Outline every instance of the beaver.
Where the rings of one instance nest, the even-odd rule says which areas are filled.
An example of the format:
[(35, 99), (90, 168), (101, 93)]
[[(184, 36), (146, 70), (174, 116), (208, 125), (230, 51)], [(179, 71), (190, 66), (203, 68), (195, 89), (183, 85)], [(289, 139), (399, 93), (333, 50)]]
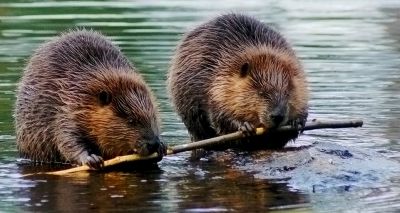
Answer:
[[(250, 143), (236, 144), (241, 149), (282, 148), (289, 141), (297, 138), (306, 122), (308, 114), (308, 93), (306, 77), (301, 64), (294, 51), (284, 37), (270, 27), (254, 18), (241, 14), (232, 13), (219, 16), (199, 26), (186, 34), (178, 46), (172, 59), (168, 74), (168, 90), (176, 111), (187, 128), (193, 141), (205, 139), (239, 130), (254, 136), (246, 140), (252, 140), (257, 143)], [(256, 126), (271, 129), (287, 124), (298, 127), (296, 131), (286, 132), (285, 134), (271, 133), (260, 136), (254, 135)]]
[(85, 164), (93, 168), (100, 168), (104, 160), (123, 155), (136, 153), (142, 155), (148, 155), (154, 152), (158, 152), (162, 159), (166, 146), (160, 139), (160, 121), (156, 101), (151, 91), (135, 68), (115, 45), (101, 34), (92, 30), (76, 29), (64, 33), (39, 47), (30, 59), (24, 71), (18, 87), (15, 108), (15, 122), (17, 147), (22, 158), (28, 158), (35, 162), (68, 162), (76, 164)]

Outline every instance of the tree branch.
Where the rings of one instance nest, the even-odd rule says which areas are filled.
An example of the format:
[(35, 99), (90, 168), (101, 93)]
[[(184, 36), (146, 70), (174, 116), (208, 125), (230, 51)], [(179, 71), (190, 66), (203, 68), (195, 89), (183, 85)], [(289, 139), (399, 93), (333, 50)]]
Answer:
[[(187, 151), (219, 145), (228, 141), (229, 141), (246, 137), (247, 136), (240, 131), (232, 133), (208, 139), (180, 145), (178, 145), (168, 148), (167, 155), (169, 155)], [(359, 120), (341, 121), (327, 121), (323, 122), (315, 120), (307, 123), (303, 130), (306, 131), (317, 129), (334, 128), (341, 128), (360, 127), (363, 125), (363, 121)], [(136, 154), (121, 156), (108, 160), (104, 162), (104, 168), (114, 166), (122, 163), (149, 160), (159, 158), (156, 152), (151, 155), (143, 157)], [(25, 176), (29, 176), (37, 174), (62, 175), (82, 171), (86, 171), (91, 170), (88, 166), (84, 165), (69, 169), (53, 172), (39, 173), (24, 175)], [(270, 130), (273, 131), (279, 132), (292, 131), (296, 131), (297, 129), (291, 126), (283, 126), (275, 130)], [(268, 131), (263, 128), (256, 128), (256, 135), (262, 135)]]

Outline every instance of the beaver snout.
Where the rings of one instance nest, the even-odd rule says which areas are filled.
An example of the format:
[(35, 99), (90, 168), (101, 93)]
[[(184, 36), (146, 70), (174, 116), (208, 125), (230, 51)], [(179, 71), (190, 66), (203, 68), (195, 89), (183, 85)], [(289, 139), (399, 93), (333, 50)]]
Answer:
[(275, 114), (271, 114), (271, 116), (270, 116), (273, 123), (277, 126), (279, 126), (282, 122), (284, 119), (284, 115), (282, 114), (277, 113)]
[(283, 124), (283, 123), (286, 119), (287, 111), (287, 107), (284, 105), (280, 105), (273, 110), (270, 115), (270, 118), (272, 122), (275, 126), (279, 126)]
[(139, 149), (136, 150), (138, 151), (137, 153), (143, 156), (146, 156), (152, 154), (156, 152), (160, 155), (158, 156), (164, 156), (166, 153), (167, 148), (165, 144), (162, 141), (159, 136), (153, 136), (149, 137), (145, 137), (138, 145), (139, 145)]
[(150, 140), (147, 140), (146, 144), (146, 148), (148, 151), (148, 153), (151, 153), (158, 152), (159, 148), (160, 148), (161, 144), (160, 138), (158, 136), (154, 136), (156, 137), (152, 137), (154, 138)]

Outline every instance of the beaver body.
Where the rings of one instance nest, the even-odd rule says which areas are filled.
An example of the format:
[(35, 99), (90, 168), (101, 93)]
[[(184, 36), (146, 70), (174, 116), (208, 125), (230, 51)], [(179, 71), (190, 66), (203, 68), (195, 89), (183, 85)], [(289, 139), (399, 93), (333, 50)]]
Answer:
[[(177, 49), (170, 67), (168, 79), (168, 89), (174, 106), (178, 114), (182, 119), (194, 141), (205, 139), (232, 132), (242, 129), (253, 131), (255, 127), (264, 127), (268, 129), (272, 129), (285, 124), (304, 125), (308, 115), (308, 94), (306, 78), (301, 65), (293, 50), (286, 40), (277, 32), (258, 20), (244, 15), (228, 14), (216, 18), (199, 26), (185, 35)], [(246, 143), (239, 147), (244, 149), (261, 148), (281, 148), (290, 140), (295, 139), (298, 135), (298, 131), (294, 131), (283, 134), (269, 134), (262, 136), (255, 136), (249, 140), (257, 140), (257, 143)]]
[(15, 117), (17, 144), (18, 149), (22, 157), (31, 159), (35, 162), (62, 162), (66, 161), (79, 164), (87, 164), (92, 167), (100, 167), (103, 160), (126, 154), (138, 153), (142, 155), (148, 155), (155, 151), (163, 153), (165, 146), (160, 140), (160, 124), (157, 107), (151, 91), (131, 64), (116, 46), (99, 33), (85, 30), (78, 30), (66, 33), (39, 47), (31, 58), (24, 72), (18, 88), (15, 109)]

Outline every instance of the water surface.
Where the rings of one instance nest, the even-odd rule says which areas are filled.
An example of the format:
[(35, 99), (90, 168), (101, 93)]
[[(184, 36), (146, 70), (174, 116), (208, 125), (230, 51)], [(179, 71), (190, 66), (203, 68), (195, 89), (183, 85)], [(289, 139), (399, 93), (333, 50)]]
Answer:
[[(322, 212), (347, 210), (384, 211), (400, 210), (400, 173), (377, 173), (371, 178), (354, 179), (358, 174), (350, 173), (333, 183), (324, 179), (303, 179), (310, 172), (312, 178), (318, 171), (305, 171), (303, 176), (297, 172), (284, 179), (272, 179), (265, 175), (263, 168), (268, 163), (254, 157), (244, 156), (234, 156), (233, 161), (207, 160), (196, 163), (188, 163), (188, 153), (165, 157), (157, 168), (149, 168), (126, 172), (113, 172), (102, 174), (81, 174), (70, 177), (20, 177), (25, 171), (18, 165), (12, 114), (16, 84), (29, 57), (39, 44), (67, 29), (79, 27), (91, 28), (102, 32), (114, 41), (139, 69), (156, 94), (160, 105), (163, 124), (163, 137), (171, 145), (183, 143), (190, 140), (185, 128), (171, 108), (165, 92), (165, 76), (172, 53), (183, 32), (218, 14), (235, 11), (253, 15), (282, 32), (293, 45), (303, 63), (307, 73), (311, 89), (310, 118), (348, 119), (359, 118), (364, 120), (365, 126), (360, 129), (320, 130), (305, 133), (294, 146), (322, 142), (379, 153), (396, 164), (386, 162), (379, 167), (389, 170), (400, 162), (400, 69), (400, 3), (393, 1), (306, 1), (219, 1), (46, 1), (2, 0), (0, 4), (0, 211), (86, 210), (105, 211), (115, 210), (201, 212), (289, 210)], [(316, 182), (325, 183), (319, 187), (315, 187)]]

